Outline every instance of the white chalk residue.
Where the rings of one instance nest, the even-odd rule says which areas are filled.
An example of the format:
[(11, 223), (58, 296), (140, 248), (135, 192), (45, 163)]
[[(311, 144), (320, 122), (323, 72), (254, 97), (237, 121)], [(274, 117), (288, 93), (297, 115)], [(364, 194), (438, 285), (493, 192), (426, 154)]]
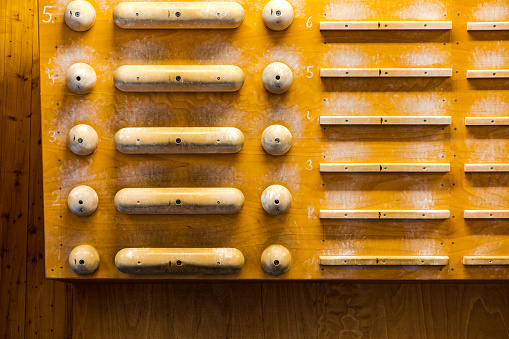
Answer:
[(331, 20), (362, 20), (371, 19), (377, 16), (378, 13), (367, 4), (361, 1), (349, 1), (347, 2), (332, 2), (326, 5), (325, 9), (326, 15), (326, 19)]
[(429, 92), (427, 93), (406, 93), (402, 94), (396, 93), (390, 98), (392, 108), (393, 106), (395, 112), (414, 114), (431, 115), (439, 115), (447, 113), (450, 105), (448, 101), (445, 99), (443, 94)]
[(434, 45), (425, 44), (427, 45), (411, 46), (407, 46), (405, 53), (401, 55), (400, 62), (408, 66), (443, 66), (448, 67), (451, 63), (451, 58), (449, 52)]
[(145, 37), (142, 39), (137, 39), (129, 41), (113, 47), (113, 49), (110, 53), (110, 59), (115, 68), (127, 64), (161, 64), (165, 60), (170, 58), (171, 52), (162, 42), (152, 38)]
[(403, 20), (445, 20), (447, 12), (447, 7), (443, 2), (439, 1), (416, 1), (416, 3), (402, 8), (395, 11), (394, 15), (399, 18)]
[(472, 11), (472, 15), (476, 20), (481, 21), (486, 21), (509, 20), (509, 3), (505, 0), (498, 0), (494, 1), (485, 2), (476, 6)]
[(74, 41), (70, 41), (68, 44), (64, 44), (58, 47), (53, 57), (48, 60), (48, 66), (45, 70), (49, 77), (50, 73), (54, 79), (55, 84), (59, 83), (60, 84), (65, 83), (65, 79), (68, 68), (75, 63), (82, 62), (92, 65), (97, 75), (97, 82), (109, 80), (107, 77), (102, 77), (99, 75), (107, 72), (109, 68), (107, 63), (103, 63), (99, 54), (92, 47), (84, 45), (82, 40), (77, 37)]
[(301, 166), (298, 164), (283, 163), (279, 166), (275, 167), (268, 173), (263, 176), (264, 182), (280, 183), (290, 189), (291, 192), (298, 192), (300, 187), (301, 179), (300, 174)]
[(486, 115), (493, 116), (505, 116), (509, 110), (509, 104), (500, 97), (487, 96), (482, 98), (477, 99), (471, 106), (469, 111), (471, 115), (478, 116), (482, 116)]
[(362, 51), (359, 47), (346, 44), (334, 45), (328, 44), (330, 50), (325, 54), (324, 58), (324, 62), (323, 67), (370, 67), (374, 66), (375, 58), (366, 53)]
[(334, 115), (335, 114), (339, 115), (346, 114), (365, 114), (372, 113), (375, 111), (373, 103), (369, 101), (366, 97), (359, 94), (353, 93), (331, 93), (328, 99), (324, 102), (323, 107), (324, 112), (328, 114)]
[(497, 50), (491, 43), (490, 46), (478, 47), (475, 48), (470, 58), (470, 62), (474, 68), (505, 68), (509, 66), (509, 49), (502, 47), (504, 43), (500, 42), (496, 42)]
[(252, 133), (261, 133), (267, 127), (274, 124), (279, 124), (288, 128), (292, 134), (294, 141), (294, 145), (300, 137), (308, 122), (304, 114), (300, 113), (298, 105), (288, 106), (283, 103), (279, 103), (267, 108), (264, 114), (257, 114), (251, 119), (250, 123), (242, 126), (243, 129)]
[(244, 50), (234, 46), (234, 42), (224, 39), (224, 37), (219, 34), (214, 37), (202, 43), (196, 44), (190, 52), (189, 59), (194, 60), (198, 63), (207, 64), (229, 64), (236, 65), (240, 67), (246, 67), (249, 63), (249, 59), (246, 54), (246, 50), (249, 50), (249, 47)]
[(263, 54), (264, 55), (257, 58), (255, 62), (249, 64), (247, 74), (260, 73), (260, 78), (263, 70), (269, 63), (276, 62), (281, 62), (285, 64), (290, 67), (295, 77), (297, 75), (301, 75), (305, 70), (303, 63), (303, 58), (298, 48), (293, 45), (290, 46), (286, 45), (279, 45), (267, 51)]
[(59, 141), (64, 144), (68, 131), (74, 126), (81, 123), (85, 123), (92, 126), (95, 129), (103, 124), (103, 118), (100, 112), (104, 107), (105, 101), (97, 102), (85, 99), (83, 96), (78, 98), (72, 98), (72, 100), (66, 101), (59, 103), (55, 112), (55, 119), (48, 124), (49, 128), (56, 132), (56, 136)]
[(93, 157), (86, 157), (77, 159), (66, 160), (59, 166), (57, 175), (58, 181), (62, 186), (62, 196), (67, 196), (72, 189), (76, 186), (84, 184), (85, 185), (90, 185), (100, 194), (101, 193), (95, 185), (91, 185), (92, 181), (98, 179), (98, 175), (92, 167)]

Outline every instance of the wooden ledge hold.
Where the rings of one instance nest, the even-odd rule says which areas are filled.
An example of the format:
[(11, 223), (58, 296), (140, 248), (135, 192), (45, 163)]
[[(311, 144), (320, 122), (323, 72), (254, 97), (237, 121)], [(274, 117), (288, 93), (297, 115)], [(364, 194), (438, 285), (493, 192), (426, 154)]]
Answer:
[(467, 78), (470, 79), (478, 79), (499, 78), (509, 78), (509, 69), (490, 69), (486, 70), (467, 70)]
[(359, 265), (378, 266), (444, 266), (449, 264), (449, 256), (356, 256), (348, 255), (346, 256), (320, 256), (319, 258), (321, 266), (355, 266)]
[(244, 266), (244, 256), (240, 250), (233, 248), (124, 248), (117, 253), (115, 257), (115, 265), (120, 272), (131, 274), (193, 274), (226, 274), (238, 272)]
[(452, 120), (450, 116), (320, 116), (320, 124), (323, 125), (450, 125)]
[(325, 173), (343, 173), (352, 172), (356, 173), (369, 172), (399, 172), (403, 173), (408, 172), (450, 172), (450, 163), (387, 163), (383, 164), (375, 163), (320, 163), (320, 172)]
[(450, 216), (450, 210), (319, 210), (319, 217), (322, 219), (448, 219)]
[(506, 22), (468, 22), (467, 25), (467, 31), (492, 31), (509, 30), (509, 22), (505, 21)]
[(481, 164), (477, 163), (479, 164), (465, 164), (464, 167), (464, 171), (468, 173), (471, 172), (509, 172), (509, 163), (485, 163)]
[(448, 30), (452, 29), (452, 21), (320, 21), (320, 30), (362, 31), (363, 30)]
[(488, 265), (509, 265), (509, 256), (489, 256), (483, 255), (485, 256), (463, 256), (463, 263), (465, 266)]
[(465, 120), (465, 125), (468, 126), (500, 126), (509, 125), (509, 117), (466, 117)]
[(509, 218), (509, 210), (464, 210), (464, 218), (467, 219), (505, 219)]
[(114, 204), (119, 212), (127, 214), (189, 214), (193, 215), (204, 214), (230, 214), (237, 213), (243, 208), (245, 200), (243, 193), (239, 190), (235, 188), (203, 187), (205, 188), (125, 188), (118, 191), (114, 198)]
[(352, 78), (369, 77), (374, 78), (385, 77), (410, 78), (433, 77), (452, 77), (452, 68), (320, 68), (320, 77), (329, 77)]

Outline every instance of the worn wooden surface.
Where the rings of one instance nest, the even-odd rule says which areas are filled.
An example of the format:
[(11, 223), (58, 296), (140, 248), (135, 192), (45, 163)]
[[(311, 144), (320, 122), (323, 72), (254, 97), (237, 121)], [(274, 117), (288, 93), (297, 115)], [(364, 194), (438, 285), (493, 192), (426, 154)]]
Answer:
[(390, 284), (318, 283), (301, 282), (287, 283), (202, 283), (142, 284), (68, 284), (44, 278), (44, 262), (42, 162), (37, 37), (36, 1), (7, 0), (0, 2), (0, 74), (0, 110), (2, 125), (0, 131), (1, 201), (2, 216), (0, 226), (0, 336), (7, 338), (134, 338), (150, 336), (154, 338), (222, 338), (226, 337), (261, 338), (473, 338), (509, 338), (509, 284), (492, 284), (394, 283)]
[[(509, 268), (463, 267), (463, 255), (505, 255), (509, 249), (508, 224), (503, 220), (464, 220), (463, 209), (502, 209), (507, 203), (507, 181), (504, 173), (464, 173), (463, 166), (469, 163), (494, 163), (507, 161), (509, 130), (503, 126), (465, 126), (465, 117), (504, 116), (508, 104), (505, 79), (467, 79), (467, 70), (509, 68), (507, 32), (467, 32), (467, 22), (507, 20), (507, 5), (479, 1), (395, 0), (294, 1), (295, 19), (286, 31), (274, 32), (264, 26), (260, 15), (265, 1), (239, 1), (246, 13), (244, 22), (234, 30), (128, 30), (117, 27), (112, 20), (113, 7), (121, 0), (93, 1), (98, 16), (95, 24), (88, 32), (74, 32), (67, 27), (62, 16), (65, 0), (41, 0), (39, 4), (42, 110), (42, 130), (47, 276), (58, 279), (144, 279), (148, 277), (125, 274), (116, 270), (112, 258), (123, 247), (229, 247), (241, 249), (247, 261), (240, 272), (226, 276), (201, 276), (206, 279), (381, 279), (385, 280), (412, 279), (508, 279)], [(112, 204), (116, 191), (126, 187), (236, 187), (245, 194), (245, 206), (238, 214), (221, 216), (132, 216), (119, 213)], [(247, 75), (241, 89), (232, 93), (128, 93), (117, 90), (113, 82), (115, 68), (128, 64), (149, 65), (236, 65)], [(206, 127), (229, 126), (239, 128), (246, 137), (242, 151), (226, 155), (133, 155), (117, 152), (112, 138), (121, 127), (154, 127)], [(446, 267), (339, 269), (320, 267), (319, 255), (449, 255), (450, 261)], [(450, 217), (442, 220), (321, 220), (318, 214), (321, 209), (358, 210), (450, 210)], [(321, 126), (319, 120), (322, 115), (375, 116), (451, 116), (450, 125)], [(399, 21), (452, 21), (452, 30), (425, 30), (320, 31), (319, 24), (322, 20), (394, 22)], [(398, 164), (447, 164), (447, 170), (433, 171), (423, 165), (421, 173), (410, 173), (409, 167), (396, 168), (396, 173), (319, 173), (320, 163), (382, 164), (389, 169)], [(65, 144), (66, 131), (79, 122), (93, 125), (100, 137), (98, 151), (87, 157), (74, 155)], [(90, 94), (79, 96), (68, 91), (63, 74), (75, 62), (88, 62), (98, 73), (97, 85)], [(98, 191), (100, 208), (90, 217), (78, 218), (66, 206), (66, 196), (74, 186), (85, 183)], [(277, 123), (288, 127), (294, 137), (291, 151), (277, 158), (265, 154), (259, 141), (265, 127)], [(101, 258), (100, 268), (91, 276), (78, 276), (65, 263), (72, 248), (85, 242), (97, 248)], [(275, 242), (288, 248), (295, 260), (287, 273), (276, 278), (263, 272), (259, 261), (262, 250)], [(294, 80), (288, 92), (277, 96), (263, 89), (262, 70), (275, 61), (285, 62), (292, 70)], [(282, 184), (290, 190), (293, 200), (289, 213), (275, 217), (264, 212), (260, 203), (261, 192), (271, 184)], [(376, 69), (377, 78), (320, 78), (320, 68)], [(392, 78), (415, 68), (424, 77)], [(182, 275), (150, 276), (155, 279), (182, 279)], [(436, 70), (445, 70), (444, 77), (426, 79)]]

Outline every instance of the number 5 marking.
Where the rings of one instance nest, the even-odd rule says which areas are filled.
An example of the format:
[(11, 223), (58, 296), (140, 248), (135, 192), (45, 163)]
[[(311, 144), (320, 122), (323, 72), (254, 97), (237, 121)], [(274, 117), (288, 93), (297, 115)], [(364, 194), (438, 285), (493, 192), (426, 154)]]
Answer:
[(313, 72), (310, 70), (314, 67), (312, 66), (307, 66), (306, 68), (308, 75), (305, 76), (308, 78), (312, 78), (313, 76)]
[(43, 14), (49, 16), (48, 20), (42, 20), (42, 22), (47, 23), (49, 23), (50, 22), (52, 18), (52, 14), (47, 12), (46, 10), (52, 8), (54, 8), (54, 6), (44, 6)]

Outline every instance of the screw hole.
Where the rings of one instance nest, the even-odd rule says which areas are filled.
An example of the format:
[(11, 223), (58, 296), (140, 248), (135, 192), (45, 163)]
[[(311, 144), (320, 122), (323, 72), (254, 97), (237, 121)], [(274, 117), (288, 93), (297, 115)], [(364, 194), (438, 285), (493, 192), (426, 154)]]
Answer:
[(275, 202), (275, 204), (279, 204), (279, 200), (277, 199), (273, 202)]
[(80, 81), (81, 79), (80, 75), (79, 77), (78, 75), (76, 78), (77, 81)]
[(180, 144), (181, 143), (181, 139), (179, 138), (177, 138), (176, 141), (177, 144)]
[(175, 13), (176, 17), (180, 17), (181, 15), (181, 13), (179, 12), (177, 12)]
[(217, 201), (218, 206), (220, 203), (220, 201)]
[(136, 13), (136, 16), (139, 16), (139, 13)]
[(78, 138), (78, 143), (82, 143), (83, 141), (83, 139), (82, 138)]
[(220, 77), (217, 77), (217, 80), (220, 80)]
[(281, 14), (282, 14), (280, 10), (277, 10), (276, 12), (276, 16), (281, 16)]
[(220, 13), (218, 11), (217, 16), (220, 16)]
[(77, 17), (80, 17), (80, 12), (75, 12), (75, 16)]
[(181, 200), (177, 199), (176, 201), (176, 205), (180, 205), (181, 204)]
[(181, 266), (182, 264), (181, 260), (177, 260), (176, 264), (178, 265), (176, 266)]
[(275, 138), (275, 143), (279, 143), (280, 141), (280, 139), (279, 138)]
[(278, 75), (276, 75), (275, 78), (276, 80), (280, 80), (280, 76)]
[(179, 81), (181, 80), (181, 76), (176, 76), (176, 80)]
[(274, 260), (274, 265), (277, 266), (278, 266), (280, 262), (278, 261), (280, 260)]
[(80, 261), (79, 259), (79, 264), (82, 265), (86, 264), (85, 263), (85, 262), (82, 258)]
[(84, 203), (83, 202), (82, 200), (79, 200), (79, 203), (80, 205)]

